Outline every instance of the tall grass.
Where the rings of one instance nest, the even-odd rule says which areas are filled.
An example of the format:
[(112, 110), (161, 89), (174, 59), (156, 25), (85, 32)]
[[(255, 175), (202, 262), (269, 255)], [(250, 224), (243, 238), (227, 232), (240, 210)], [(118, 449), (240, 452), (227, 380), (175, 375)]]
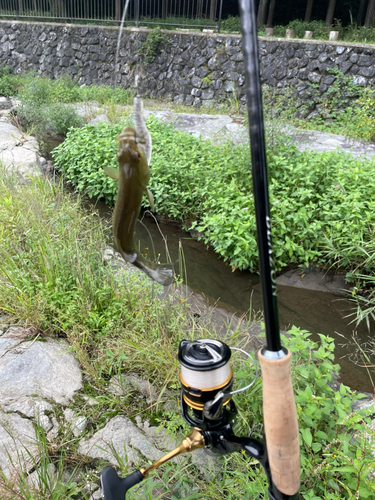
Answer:
[(175, 356), (179, 341), (188, 334), (186, 329), (187, 321), (182, 299), (177, 306), (172, 299), (160, 297), (161, 287), (152, 283), (140, 273), (130, 275), (114, 269), (103, 260), (103, 254), (110, 237), (109, 225), (92, 210), (84, 210), (81, 199), (64, 191), (62, 183), (55, 185), (41, 178), (35, 178), (30, 185), (18, 186), (2, 169), (0, 175), (0, 218), (2, 222), (0, 233), (0, 309), (23, 322), (31, 324), (44, 333), (67, 337), (73, 347), (80, 362), (91, 376), (97, 379), (109, 372), (115, 358), (118, 367), (145, 373), (157, 381), (164, 381), (176, 375), (177, 363)]

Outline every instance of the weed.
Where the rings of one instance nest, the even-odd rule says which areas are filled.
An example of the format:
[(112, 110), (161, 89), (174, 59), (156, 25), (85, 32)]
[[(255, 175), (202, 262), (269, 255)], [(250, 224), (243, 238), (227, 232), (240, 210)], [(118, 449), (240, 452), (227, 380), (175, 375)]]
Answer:
[(139, 53), (144, 55), (144, 59), (146, 63), (152, 63), (156, 58), (164, 47), (171, 43), (169, 40), (161, 30), (160, 28), (155, 28), (157, 29), (152, 30), (147, 37), (139, 51)]
[[(78, 466), (69, 472), (66, 463), (68, 463), (66, 450), (62, 450), (54, 456), (51, 456), (50, 449), (50, 445), (44, 431), (41, 427), (36, 426), (36, 442), (32, 445), (38, 449), (37, 458), (26, 448), (18, 450), (18, 459), (11, 459), (9, 454), (10, 466), (18, 473), (9, 478), (4, 473), (0, 471), (0, 487), (2, 494), (2, 499), (7, 500), (43, 500), (47, 499), (54, 500), (59, 500), (62, 498), (69, 500), (73, 500), (78, 494), (86, 500), (87, 498), (83, 491), (84, 482), (78, 485), (75, 478)], [(30, 464), (30, 469), (34, 469), (34, 473), (29, 475), (23, 469), (22, 465), (24, 461), (21, 456), (27, 457)]]

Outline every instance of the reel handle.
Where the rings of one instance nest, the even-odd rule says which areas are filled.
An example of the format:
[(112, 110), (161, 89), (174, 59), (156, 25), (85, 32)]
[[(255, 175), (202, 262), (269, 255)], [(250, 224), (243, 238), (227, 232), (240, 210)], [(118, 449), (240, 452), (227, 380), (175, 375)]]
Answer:
[(144, 479), (143, 473), (139, 470), (132, 473), (124, 478), (120, 478), (117, 473), (113, 467), (106, 467), (101, 474), (100, 479), (102, 494), (105, 500), (124, 500), (126, 496), (126, 493), (130, 488), (139, 483)]
[(300, 467), (299, 434), (297, 414), (291, 378), (291, 354), (289, 350), (286, 356), (280, 359), (270, 359), (263, 355), (261, 350), (258, 355), (262, 371), (263, 383), (263, 404), (264, 424), (268, 458), (271, 472), (272, 482), (280, 492), (286, 495), (293, 496), (298, 492), (300, 484)]

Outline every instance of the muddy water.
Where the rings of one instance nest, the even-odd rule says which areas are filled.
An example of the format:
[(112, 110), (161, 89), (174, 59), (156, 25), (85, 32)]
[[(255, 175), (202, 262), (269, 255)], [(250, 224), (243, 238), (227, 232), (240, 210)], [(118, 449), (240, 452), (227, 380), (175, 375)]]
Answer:
[[(186, 283), (194, 291), (203, 294), (209, 304), (214, 304), (238, 315), (248, 312), (249, 308), (258, 311), (262, 309), (262, 301), (259, 276), (245, 271), (234, 271), (220, 259), (216, 253), (202, 242), (195, 240), (176, 226), (161, 224), (160, 228), (166, 238), (170, 255), (173, 261), (177, 261), (179, 254), (178, 249), (180, 241), (183, 249), (184, 258), (175, 264), (176, 271), (186, 268)], [(350, 339), (354, 329), (345, 316), (351, 312), (353, 304), (349, 301), (333, 294), (278, 285), (278, 296), (280, 328), (285, 329), (294, 325), (310, 331), (315, 339), (320, 339), (316, 334), (321, 333), (336, 338), (336, 360), (341, 366), (341, 381), (355, 390), (373, 392), (366, 370), (355, 365), (348, 358), (349, 351), (342, 345), (346, 343), (342, 336)], [(138, 223), (136, 230), (136, 238), (140, 243), (140, 250), (152, 257), (154, 253), (161, 255), (161, 262), (166, 254), (165, 245), (155, 222), (149, 217), (143, 217), (142, 223)], [(368, 337), (366, 326), (357, 329), (359, 339), (364, 343)]]

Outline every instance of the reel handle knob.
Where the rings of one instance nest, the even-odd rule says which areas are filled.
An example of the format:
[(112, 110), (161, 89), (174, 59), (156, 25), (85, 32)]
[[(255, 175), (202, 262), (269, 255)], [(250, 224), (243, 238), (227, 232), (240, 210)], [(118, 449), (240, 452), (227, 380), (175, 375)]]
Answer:
[(132, 473), (124, 478), (120, 478), (117, 473), (113, 467), (106, 467), (101, 474), (100, 479), (102, 494), (105, 500), (124, 500), (126, 496), (126, 492), (132, 487), (137, 484), (141, 482), (144, 478), (143, 474), (139, 470)]

